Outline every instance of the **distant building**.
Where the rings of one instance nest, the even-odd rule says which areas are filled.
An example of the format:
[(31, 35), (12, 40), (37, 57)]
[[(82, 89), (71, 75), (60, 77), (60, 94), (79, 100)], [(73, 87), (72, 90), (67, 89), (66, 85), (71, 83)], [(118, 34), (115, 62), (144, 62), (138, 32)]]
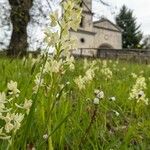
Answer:
[[(98, 21), (93, 22), (92, 4), (92, 0), (83, 0), (82, 2), (83, 12), (83, 16), (81, 21), (80, 26), (77, 32), (71, 31), (70, 32), (71, 35), (75, 35), (78, 39), (78, 48), (86, 48), (90, 50), (86, 50), (85, 55), (97, 55), (97, 51), (91, 48), (109, 49), (122, 49), (122, 32), (121, 28), (120, 28), (109, 20), (105, 18), (103, 18)], [(81, 53), (76, 51), (75, 51), (72, 53)]]

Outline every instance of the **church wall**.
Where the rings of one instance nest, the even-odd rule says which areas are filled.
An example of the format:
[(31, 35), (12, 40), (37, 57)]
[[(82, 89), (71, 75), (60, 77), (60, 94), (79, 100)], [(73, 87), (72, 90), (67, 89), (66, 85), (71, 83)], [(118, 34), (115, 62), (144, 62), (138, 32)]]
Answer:
[[(75, 32), (72, 31), (71, 30), (70, 35), (74, 35), (73, 36), (77, 37), (77, 48), (81, 48), (80, 49), (84, 48), (84, 55), (82, 52), (83, 55), (91, 56), (95, 55), (96, 51), (94, 50), (93, 52), (92, 48), (94, 48), (94, 34), (89, 33), (85, 32)], [(78, 51), (75, 52), (74, 50), (74, 54), (80, 54), (80, 50)], [(86, 48), (88, 49), (85, 50), (85, 48)]]
[(96, 33), (94, 40), (94, 44), (95, 48), (99, 48), (101, 46), (99, 45), (106, 44), (110, 45), (113, 47), (111, 48), (118, 49), (122, 49), (122, 34), (120, 32), (116, 32), (109, 30), (102, 29), (98, 28), (94, 28), (94, 29)]
[(112, 25), (112, 24), (107, 21), (101, 21), (103, 22), (96, 23), (93, 25), (97, 26), (110, 29), (117, 31), (119, 30), (117, 29), (116, 28), (116, 27)]
[(83, 21), (83, 25), (82, 29), (89, 31), (92, 31), (93, 29), (92, 15), (89, 13), (84, 13), (82, 21)]
[(89, 34), (85, 32), (86, 33), (76, 32), (71, 31), (70, 34), (71, 35), (75, 36), (76, 38), (77, 36), (77, 42), (78, 40), (77, 45), (79, 48), (93, 48), (93, 43), (94, 45), (93, 39), (94, 41), (94, 35), (93, 34)]

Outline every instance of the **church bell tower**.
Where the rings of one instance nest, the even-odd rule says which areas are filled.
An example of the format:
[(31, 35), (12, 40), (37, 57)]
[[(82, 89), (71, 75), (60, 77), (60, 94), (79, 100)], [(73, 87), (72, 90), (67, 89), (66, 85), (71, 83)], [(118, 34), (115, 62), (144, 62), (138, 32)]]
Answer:
[(93, 30), (93, 20), (92, 5), (92, 0), (82, 0), (81, 5), (82, 9), (83, 9), (82, 13), (82, 17), (80, 25), (80, 28), (84, 30), (91, 31)]

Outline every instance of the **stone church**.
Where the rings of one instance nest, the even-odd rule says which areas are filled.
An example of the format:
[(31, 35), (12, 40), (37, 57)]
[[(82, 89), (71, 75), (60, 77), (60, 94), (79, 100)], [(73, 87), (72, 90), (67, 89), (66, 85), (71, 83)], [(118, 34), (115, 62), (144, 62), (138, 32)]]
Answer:
[[(92, 4), (92, 0), (82, 0), (83, 16), (81, 21), (80, 26), (77, 32), (71, 31), (70, 30), (70, 34), (76, 36), (78, 40), (78, 49), (74, 50), (73, 53), (76, 54), (89, 55), (93, 55), (91, 56), (97, 55), (97, 52), (99, 52), (95, 49), (122, 49), (122, 32), (121, 28), (120, 28), (109, 20), (105, 18), (103, 18), (98, 21), (93, 22)], [(82, 53), (81, 51), (82, 49)]]

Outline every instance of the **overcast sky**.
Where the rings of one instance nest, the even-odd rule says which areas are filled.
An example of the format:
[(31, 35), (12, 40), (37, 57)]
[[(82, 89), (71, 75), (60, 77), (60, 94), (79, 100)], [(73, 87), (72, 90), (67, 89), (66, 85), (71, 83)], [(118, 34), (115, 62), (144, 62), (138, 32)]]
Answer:
[(115, 14), (116, 15), (119, 11), (121, 6), (124, 4), (129, 8), (133, 10), (134, 12), (134, 16), (137, 17), (137, 22), (140, 26), (141, 23), (141, 30), (143, 31), (144, 35), (150, 34), (150, 0), (102, 0), (104, 1), (111, 5), (110, 7), (104, 6), (102, 4), (95, 2), (93, 2), (93, 11), (94, 13), (102, 15), (106, 17), (112, 21), (114, 21)]

